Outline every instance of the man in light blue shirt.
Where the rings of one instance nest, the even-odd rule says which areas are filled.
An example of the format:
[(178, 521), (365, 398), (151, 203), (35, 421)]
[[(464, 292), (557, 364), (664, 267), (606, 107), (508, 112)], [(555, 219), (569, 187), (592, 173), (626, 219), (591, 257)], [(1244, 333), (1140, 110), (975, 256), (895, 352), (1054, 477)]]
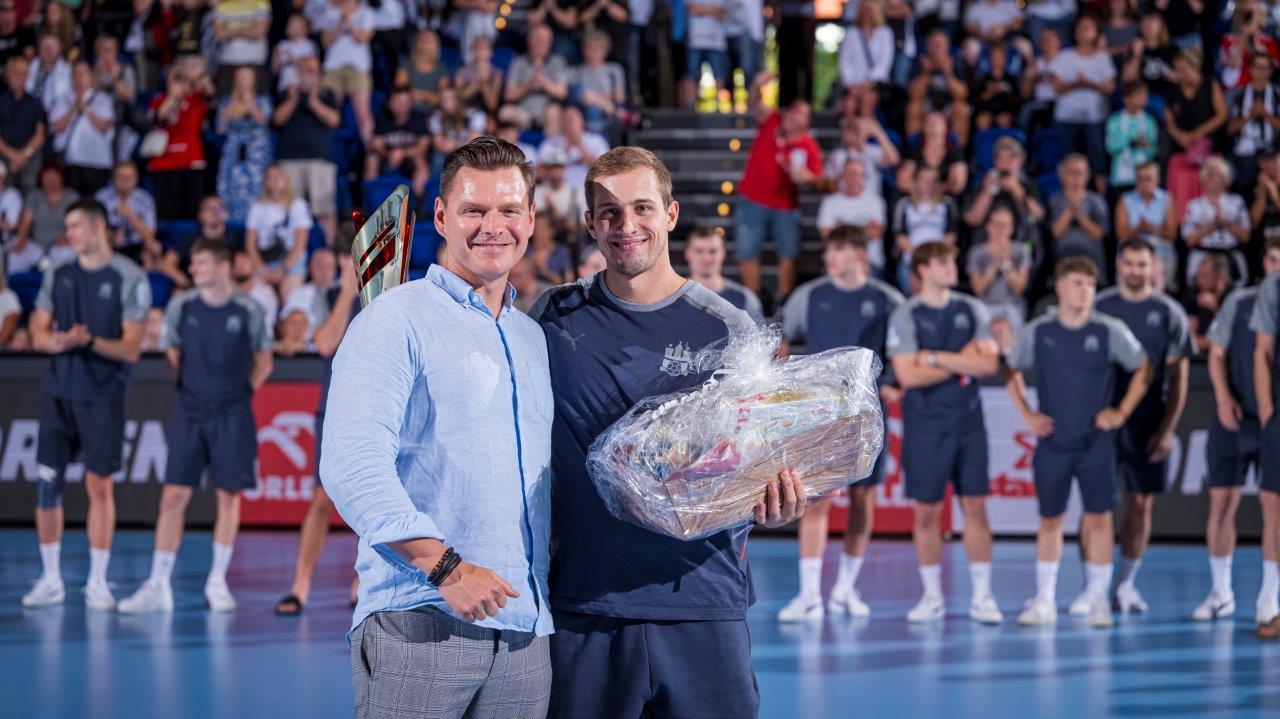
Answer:
[(553, 630), (548, 605), (551, 395), (546, 344), (539, 326), (512, 306), (516, 291), (507, 283), (508, 272), (525, 253), (534, 222), (533, 169), (516, 146), (486, 136), (455, 150), (446, 161), (434, 221), (447, 246), (446, 258), (423, 279), (394, 288), (380, 296), (355, 318), (335, 357), (325, 421), (320, 472), (339, 512), (360, 536), (357, 566), (361, 586), (350, 639), (356, 714), (361, 717), (544, 716), (551, 680), (547, 636)]

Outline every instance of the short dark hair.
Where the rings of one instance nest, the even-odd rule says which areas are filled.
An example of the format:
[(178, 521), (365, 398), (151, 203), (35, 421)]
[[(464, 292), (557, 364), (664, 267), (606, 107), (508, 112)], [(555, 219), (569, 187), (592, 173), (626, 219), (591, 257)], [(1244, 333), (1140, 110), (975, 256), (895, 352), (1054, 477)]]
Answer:
[(514, 167), (519, 169), (527, 187), (527, 203), (532, 204), (534, 196), (535, 183), (534, 166), (529, 162), (520, 148), (497, 137), (487, 135), (478, 137), (455, 149), (446, 158), (440, 181), (440, 198), (447, 204), (453, 182), (459, 170), (465, 167), (481, 171), (493, 171)]
[(71, 204), (64, 213), (64, 217), (76, 211), (82, 212), (90, 219), (106, 224), (108, 220), (108, 214), (106, 208), (94, 198), (82, 198)]
[(218, 239), (201, 238), (193, 244), (190, 251), (190, 255), (194, 257), (198, 253), (209, 253), (213, 255), (215, 260), (219, 262), (231, 262), (233, 256), (231, 248), (224, 242)]
[(1142, 237), (1134, 237), (1121, 243), (1117, 249), (1117, 257), (1127, 252), (1147, 252), (1154, 255), (1156, 251), (1154, 245), (1148, 240)]
[(688, 233), (688, 240), (692, 240), (698, 238), (721, 238), (721, 233), (717, 232), (715, 227), (703, 224), (698, 224)]
[(1056, 264), (1054, 276), (1056, 282), (1070, 274), (1082, 274), (1090, 277), (1096, 280), (1099, 276), (1098, 267), (1093, 261), (1085, 257), (1077, 256), (1064, 258)]
[(1123, 86), (1123, 97), (1129, 97), (1148, 90), (1147, 86), (1142, 80), (1134, 80), (1125, 83)]
[(941, 241), (930, 241), (922, 244), (914, 249), (911, 256), (910, 269), (913, 275), (919, 275), (919, 269), (937, 259), (945, 259), (954, 258), (957, 254), (957, 249), (954, 245)]
[(868, 246), (868, 241), (865, 230), (861, 227), (845, 224), (834, 227), (824, 240), (825, 245), (848, 245), (858, 250), (865, 250)]
[(1273, 250), (1280, 250), (1280, 236), (1276, 236), (1268, 239), (1265, 243), (1263, 249), (1263, 255)]

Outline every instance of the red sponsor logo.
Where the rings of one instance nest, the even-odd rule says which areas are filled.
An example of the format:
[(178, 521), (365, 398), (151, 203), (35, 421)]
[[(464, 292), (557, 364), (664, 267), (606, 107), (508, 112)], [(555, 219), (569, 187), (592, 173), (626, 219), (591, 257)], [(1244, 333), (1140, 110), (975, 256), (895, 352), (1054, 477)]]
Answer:
[[(301, 521), (312, 498), (315, 485), (315, 410), (318, 405), (320, 388), (317, 382), (272, 382), (264, 385), (254, 396), (253, 408), (257, 429), (258, 453), (258, 487), (243, 494), (242, 521), (243, 525), (294, 525)], [(332, 523), (337, 527), (343, 524), (335, 512)]]

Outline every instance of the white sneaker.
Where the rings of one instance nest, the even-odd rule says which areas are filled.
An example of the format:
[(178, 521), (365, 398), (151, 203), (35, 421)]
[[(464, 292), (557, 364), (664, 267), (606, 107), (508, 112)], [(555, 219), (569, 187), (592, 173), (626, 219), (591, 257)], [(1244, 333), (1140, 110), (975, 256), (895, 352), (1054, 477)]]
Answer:
[(970, 618), (974, 621), (984, 624), (988, 624), (992, 625), (999, 624), (1003, 621), (1004, 617), (1002, 613), (999, 609), (994, 597), (989, 595), (981, 598), (974, 598), (971, 602), (969, 613)]
[(1025, 610), (1018, 616), (1018, 623), (1023, 626), (1042, 626), (1055, 624), (1057, 620), (1057, 608), (1051, 600), (1037, 597), (1027, 601)]
[(116, 601), (109, 588), (106, 582), (100, 581), (87, 583), (84, 588), (85, 598), (85, 603), (88, 608), (101, 611), (113, 611), (116, 607)]
[(1093, 600), (1090, 609), (1089, 616), (1090, 626), (1097, 628), (1109, 628), (1114, 626), (1115, 622), (1110, 602), (1103, 596), (1099, 596)]
[(834, 615), (846, 614), (853, 617), (860, 618), (868, 617), (870, 612), (868, 605), (864, 602), (856, 588), (850, 587), (846, 589), (839, 586), (833, 589), (826, 608)]
[(215, 612), (233, 612), (236, 608), (236, 603), (225, 582), (207, 582), (204, 589), (204, 594), (207, 602), (211, 610)]
[(1080, 594), (1071, 602), (1068, 608), (1068, 614), (1072, 616), (1081, 617), (1086, 617), (1090, 615), (1092, 603), (1092, 597), (1087, 590), (1082, 590)]
[(1268, 624), (1278, 615), (1280, 615), (1280, 604), (1274, 596), (1269, 598), (1264, 598), (1260, 596), (1255, 604), (1256, 610), (1256, 620), (1257, 624), (1262, 625)]
[(23, 596), (21, 602), (23, 607), (30, 608), (36, 608), (60, 605), (65, 602), (65, 586), (63, 580), (46, 577), (42, 575), (28, 593)]
[(907, 613), (906, 620), (910, 623), (928, 623), (942, 620), (945, 615), (945, 600), (940, 596), (935, 596), (924, 595), (918, 603)]
[(125, 614), (170, 613), (174, 611), (174, 605), (171, 584), (148, 578), (138, 590), (128, 597), (119, 602), (118, 611)]
[(1236, 603), (1234, 595), (1220, 595), (1215, 591), (1211, 591), (1204, 601), (1193, 611), (1192, 618), (1196, 621), (1209, 621), (1232, 616), (1236, 610)]
[(1140, 593), (1133, 584), (1125, 583), (1117, 587), (1115, 596), (1116, 606), (1122, 614), (1139, 613), (1144, 613), (1148, 611), (1148, 606)]

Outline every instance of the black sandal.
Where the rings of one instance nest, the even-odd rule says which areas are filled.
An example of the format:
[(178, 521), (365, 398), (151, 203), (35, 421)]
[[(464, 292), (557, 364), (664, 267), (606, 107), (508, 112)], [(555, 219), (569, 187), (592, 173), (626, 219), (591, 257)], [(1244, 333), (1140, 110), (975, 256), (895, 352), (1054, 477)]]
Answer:
[(305, 605), (296, 595), (290, 594), (278, 601), (275, 607), (275, 613), (279, 616), (296, 616), (302, 613)]

